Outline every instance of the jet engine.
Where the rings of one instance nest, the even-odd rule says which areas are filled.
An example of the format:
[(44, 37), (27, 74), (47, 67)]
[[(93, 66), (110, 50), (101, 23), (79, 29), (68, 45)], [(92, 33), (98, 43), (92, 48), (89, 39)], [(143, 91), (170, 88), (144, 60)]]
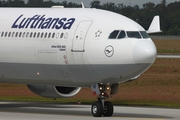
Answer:
[(38, 95), (43, 96), (41, 97), (54, 98), (64, 98), (71, 97), (75, 95), (79, 92), (81, 88), (79, 87), (66, 87), (60, 86), (44, 85), (27, 85), (27, 86), (30, 90)]

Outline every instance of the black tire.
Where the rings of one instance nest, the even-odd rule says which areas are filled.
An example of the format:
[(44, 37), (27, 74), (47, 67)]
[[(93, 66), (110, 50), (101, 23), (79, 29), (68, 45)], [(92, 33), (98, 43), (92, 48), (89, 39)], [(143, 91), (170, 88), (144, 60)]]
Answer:
[(105, 101), (104, 106), (104, 108), (103, 113), (104, 117), (111, 117), (113, 115), (114, 109), (112, 103), (108, 101)]
[(95, 102), (93, 103), (91, 108), (91, 112), (94, 117), (101, 117), (103, 114), (103, 108), (102, 103), (97, 101), (98, 102)]

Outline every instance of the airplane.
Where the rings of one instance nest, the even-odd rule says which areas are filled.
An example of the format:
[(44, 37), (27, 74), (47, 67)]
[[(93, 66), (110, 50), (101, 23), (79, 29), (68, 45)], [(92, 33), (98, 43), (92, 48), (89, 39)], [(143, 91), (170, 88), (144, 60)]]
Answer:
[(115, 13), (109, 11), (91, 8), (65, 8), (61, 6), (55, 6), (51, 8), (0, 8), (1, 13), (0, 22), (0, 82), (5, 83), (26, 84), (31, 91), (41, 96), (51, 98), (63, 98), (75, 96), (80, 91), (82, 87), (88, 87), (92, 89), (92, 94), (98, 98), (98, 100), (92, 104), (91, 112), (94, 117), (100, 117), (102, 116), (109, 117), (113, 115), (114, 109), (112, 103), (106, 100), (111, 96), (118, 92), (118, 84), (124, 82), (138, 78), (142, 74), (154, 63), (157, 55), (156, 47), (148, 34), (152, 33), (161, 32), (160, 27), (159, 16), (155, 16), (147, 32), (144, 28), (134, 21), (122, 15)]

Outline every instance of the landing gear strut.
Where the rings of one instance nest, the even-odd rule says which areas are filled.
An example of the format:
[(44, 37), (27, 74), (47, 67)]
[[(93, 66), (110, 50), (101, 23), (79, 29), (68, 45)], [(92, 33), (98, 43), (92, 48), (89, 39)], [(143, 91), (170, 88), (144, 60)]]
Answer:
[(110, 95), (116, 94), (114, 93), (117, 93), (118, 89), (118, 84), (110, 85), (98, 84), (94, 84), (96, 85), (92, 85), (91, 87), (94, 95), (98, 95), (98, 101), (97, 101), (93, 103), (91, 108), (91, 112), (94, 117), (101, 117), (103, 115), (105, 117), (109, 117), (113, 115), (114, 109), (112, 103), (108, 101), (106, 101), (104, 100), (110, 97)]

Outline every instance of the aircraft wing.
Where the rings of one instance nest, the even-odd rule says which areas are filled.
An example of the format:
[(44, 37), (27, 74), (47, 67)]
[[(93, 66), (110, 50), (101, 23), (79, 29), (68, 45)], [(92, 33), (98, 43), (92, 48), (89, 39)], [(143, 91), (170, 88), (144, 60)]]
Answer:
[(162, 55), (164, 54), (160, 54), (156, 56), (158, 57), (156, 58), (180, 58), (180, 55), (164, 55), (166, 54)]

